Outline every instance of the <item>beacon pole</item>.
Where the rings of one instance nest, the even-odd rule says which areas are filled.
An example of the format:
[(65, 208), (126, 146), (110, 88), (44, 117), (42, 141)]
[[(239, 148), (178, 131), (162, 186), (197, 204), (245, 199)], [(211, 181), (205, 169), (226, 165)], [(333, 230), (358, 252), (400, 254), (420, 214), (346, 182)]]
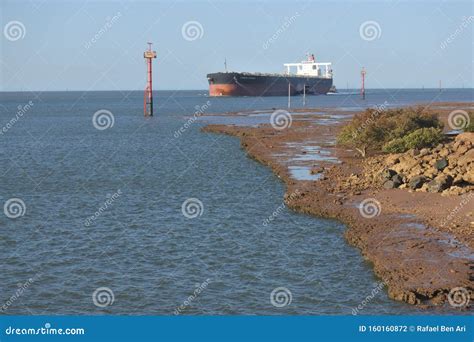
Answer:
[(149, 48), (144, 53), (144, 57), (146, 61), (147, 65), (147, 85), (145, 89), (144, 98), (144, 116), (153, 116), (153, 99), (152, 76), (152, 60), (157, 57), (156, 51), (152, 51), (151, 48), (152, 43), (148, 41)]

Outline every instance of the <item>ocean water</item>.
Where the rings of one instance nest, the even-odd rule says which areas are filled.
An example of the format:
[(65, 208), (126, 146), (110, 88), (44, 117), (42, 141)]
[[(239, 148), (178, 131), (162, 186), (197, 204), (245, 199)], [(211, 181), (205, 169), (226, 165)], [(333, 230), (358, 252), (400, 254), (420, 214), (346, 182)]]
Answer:
[[(0, 93), (0, 178), (0, 202), (4, 208), (0, 216), (0, 308), (2, 314), (108, 314), (157, 315), (190, 314), (298, 315), (351, 314), (352, 309), (363, 303), (361, 314), (405, 314), (456, 313), (440, 309), (425, 311), (389, 299), (387, 293), (357, 249), (348, 245), (343, 238), (345, 227), (340, 222), (293, 213), (282, 204), (284, 185), (267, 168), (248, 158), (240, 148), (238, 138), (200, 132), (205, 121), (192, 119), (193, 112), (199, 111), (209, 113), (286, 107), (287, 98), (208, 98), (205, 91), (155, 92), (156, 115), (152, 118), (143, 118), (143, 92), (118, 92), (78, 92)], [(420, 102), (441, 101), (473, 101), (473, 90), (382, 90), (369, 91), (367, 101), (361, 101), (357, 95), (344, 94), (308, 97), (306, 106), (359, 108), (376, 104), (403, 105)], [(301, 107), (301, 98), (293, 98), (293, 107)], [(102, 119), (93, 121), (97, 111)]]

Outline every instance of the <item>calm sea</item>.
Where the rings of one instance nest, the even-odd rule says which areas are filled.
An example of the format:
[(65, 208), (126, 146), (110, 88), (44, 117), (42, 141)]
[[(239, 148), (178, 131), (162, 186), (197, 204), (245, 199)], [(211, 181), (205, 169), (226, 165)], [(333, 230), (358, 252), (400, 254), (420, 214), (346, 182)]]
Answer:
[[(210, 113), (286, 107), (286, 97), (260, 98), (208, 98), (205, 91), (164, 91), (155, 93), (156, 117), (143, 118), (143, 92), (100, 92), (0, 93), (0, 178), (0, 203), (5, 207), (0, 216), (0, 258), (2, 273), (0, 285), (0, 310), (5, 314), (135, 314), (160, 315), (187, 314), (288, 314), (293, 315), (350, 314), (353, 308), (364, 302), (361, 314), (404, 314), (431, 313), (391, 300), (358, 250), (348, 245), (343, 238), (345, 226), (336, 221), (295, 214), (283, 206), (284, 185), (269, 169), (246, 157), (236, 138), (199, 132), (205, 122), (190, 120), (195, 111)], [(474, 101), (473, 89), (453, 90), (369, 90), (367, 101), (362, 101), (358, 95), (348, 94), (308, 97), (306, 106), (359, 108), (386, 103), (391, 106), (434, 101)], [(292, 100), (293, 107), (301, 107), (302, 97)], [(263, 222), (274, 213), (276, 218), (267, 225)]]

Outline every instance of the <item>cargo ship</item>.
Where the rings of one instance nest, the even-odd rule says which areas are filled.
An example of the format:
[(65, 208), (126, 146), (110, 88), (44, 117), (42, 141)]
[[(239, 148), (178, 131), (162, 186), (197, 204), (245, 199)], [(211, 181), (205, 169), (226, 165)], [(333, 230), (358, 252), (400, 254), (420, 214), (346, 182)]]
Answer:
[[(332, 70), (331, 63), (319, 63), (315, 61), (314, 55), (308, 55), (308, 58), (300, 63), (285, 63), (286, 73), (279, 74), (265, 73), (232, 72), (228, 71), (207, 74), (207, 78), (209, 83), (209, 96), (281, 96), (305, 94), (327, 94), (333, 85)], [(296, 69), (296, 73), (292, 71)]]

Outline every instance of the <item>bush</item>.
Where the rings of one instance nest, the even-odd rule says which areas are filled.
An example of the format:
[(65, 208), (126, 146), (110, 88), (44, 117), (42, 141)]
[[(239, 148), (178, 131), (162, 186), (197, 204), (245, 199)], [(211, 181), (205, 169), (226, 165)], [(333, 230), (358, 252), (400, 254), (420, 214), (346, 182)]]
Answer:
[(421, 128), (401, 138), (397, 138), (385, 144), (382, 148), (383, 152), (390, 153), (401, 153), (406, 151), (410, 149), (419, 149), (427, 147), (431, 147), (439, 144), (443, 140), (444, 136), (442, 132), (439, 128), (429, 127), (431, 128)]
[(382, 151), (386, 153), (401, 153), (406, 151), (406, 147), (405, 142), (403, 138), (397, 138), (387, 143), (382, 147)]
[(464, 132), (474, 132), (474, 112), (469, 112), (469, 119), (470, 117), (469, 124), (464, 128)]
[[(342, 128), (337, 140), (338, 144), (356, 149), (364, 158), (367, 152), (381, 151), (383, 146), (387, 143), (403, 137), (408, 134), (422, 128), (431, 128), (442, 129), (443, 125), (438, 119), (437, 115), (428, 111), (424, 107), (408, 108), (384, 110), (369, 109), (355, 116), (348, 125)], [(393, 146), (397, 145), (398, 149), (404, 148), (404, 143), (398, 141), (393, 143)]]

